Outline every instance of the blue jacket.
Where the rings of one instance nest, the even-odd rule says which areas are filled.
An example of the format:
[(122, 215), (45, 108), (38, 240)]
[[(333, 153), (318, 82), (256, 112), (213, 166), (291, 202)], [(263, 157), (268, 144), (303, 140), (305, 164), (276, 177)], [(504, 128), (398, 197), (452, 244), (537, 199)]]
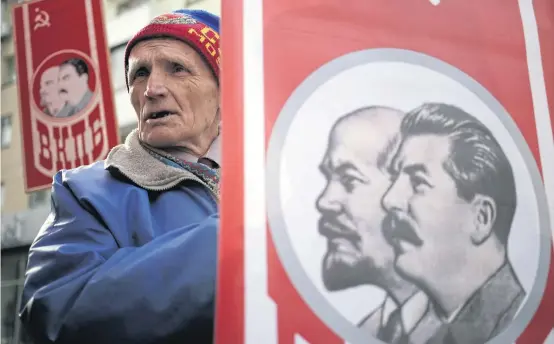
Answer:
[(55, 174), (52, 188), (52, 211), (31, 247), (20, 315), (23, 323), (37, 343), (105, 344), (112, 343), (211, 343), (213, 330), (218, 224), (218, 193), (211, 192), (203, 182), (190, 173), (176, 167), (169, 166), (154, 158), (139, 145), (135, 133), (131, 133), (125, 144), (112, 149), (106, 161)]

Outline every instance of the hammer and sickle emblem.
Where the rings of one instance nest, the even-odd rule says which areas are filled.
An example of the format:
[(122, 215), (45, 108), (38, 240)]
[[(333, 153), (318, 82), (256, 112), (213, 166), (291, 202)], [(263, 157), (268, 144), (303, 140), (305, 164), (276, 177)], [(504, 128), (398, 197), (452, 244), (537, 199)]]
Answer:
[(38, 28), (45, 27), (50, 27), (50, 18), (49, 14), (45, 11), (38, 8), (36, 8), (35, 11), (37, 13), (34, 20), (35, 25), (34, 26), (34, 30), (37, 30)]

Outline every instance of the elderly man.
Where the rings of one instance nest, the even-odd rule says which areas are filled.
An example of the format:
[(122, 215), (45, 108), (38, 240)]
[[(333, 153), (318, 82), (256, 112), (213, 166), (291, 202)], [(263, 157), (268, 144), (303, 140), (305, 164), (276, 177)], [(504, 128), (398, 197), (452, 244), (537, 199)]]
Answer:
[(138, 118), (138, 129), (131, 133), (124, 144), (113, 148), (106, 161), (55, 174), (52, 190), (52, 212), (31, 247), (21, 309), (21, 319), (37, 343), (208, 343), (212, 341), (217, 250), (219, 179), (218, 137), (220, 120), (219, 99), (219, 19), (207, 12), (182, 10), (155, 18), (128, 43), (125, 58), (130, 99)]
[(383, 235), (382, 226), (386, 213), (381, 206), (381, 200), (390, 185), (389, 165), (400, 142), (400, 126), (404, 113), (392, 108), (373, 106), (359, 109), (340, 118), (332, 129), (326, 154), (321, 165), (321, 170), (327, 180), (325, 188), (317, 200), (317, 208), (321, 215), (319, 231), (328, 241), (328, 249), (322, 261), (323, 280), (327, 289), (334, 291), (364, 285), (376, 286), (386, 291), (386, 298), (378, 308), (369, 312), (359, 325), (367, 333), (387, 343), (401, 343), (424, 344), (440, 326), (439, 320), (430, 309), (427, 296), (414, 285), (400, 276), (395, 269), (395, 251)]
[(507, 245), (517, 204), (515, 181), (511, 165), (502, 148), (491, 133), (481, 122), (458, 107), (439, 103), (431, 103), (423, 105), (407, 114), (401, 126), (402, 142), (391, 166), (394, 181), (383, 197), (383, 205), (390, 215), (384, 226), (385, 233), (397, 252), (396, 266), (400, 274), (427, 292), (434, 304), (434, 308), (444, 324), (428, 343), (470, 344), (484, 343), (500, 333), (513, 319), (525, 296), (525, 292), (509, 261)]

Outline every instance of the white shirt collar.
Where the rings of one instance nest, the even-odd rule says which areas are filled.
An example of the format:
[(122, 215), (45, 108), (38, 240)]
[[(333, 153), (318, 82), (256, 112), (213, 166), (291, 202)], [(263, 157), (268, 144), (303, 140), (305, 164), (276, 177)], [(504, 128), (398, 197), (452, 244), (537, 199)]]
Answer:
[[(455, 311), (450, 314), (447, 318), (441, 315), (439, 315), (440, 320), (444, 323), (452, 323), (461, 311), (464, 305), (463, 303), (462, 305), (458, 307)], [(437, 314), (439, 314), (438, 312)]]
[(205, 155), (199, 158), (191, 154), (185, 153), (187, 154), (181, 154), (181, 158), (186, 161), (193, 162), (201, 162), (202, 159), (208, 159), (216, 163), (221, 168), (221, 135), (218, 135), (212, 143), (210, 147)]
[(221, 135), (218, 135), (213, 142), (208, 151), (203, 158), (205, 158), (209, 159), (214, 162), (219, 166), (221, 166)]
[[(426, 313), (429, 303), (429, 299), (423, 292), (419, 291), (407, 300), (401, 307), (401, 319), (406, 333), (410, 333)], [(384, 303), (381, 321), (381, 326), (385, 326), (391, 315), (398, 307), (395, 301), (388, 295)]]

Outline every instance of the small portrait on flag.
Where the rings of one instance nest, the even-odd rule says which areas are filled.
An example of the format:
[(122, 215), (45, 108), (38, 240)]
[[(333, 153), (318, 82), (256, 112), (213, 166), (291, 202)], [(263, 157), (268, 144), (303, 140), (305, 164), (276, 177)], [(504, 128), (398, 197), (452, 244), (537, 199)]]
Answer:
[(38, 99), (37, 105), (43, 114), (55, 118), (66, 118), (81, 114), (91, 102), (94, 98), (95, 74), (90, 62), (85, 58), (76, 54), (66, 53), (61, 53), (47, 58), (38, 70), (34, 85), (35, 91), (35, 99)]
[[(486, 90), (455, 68), (432, 58), (419, 55), (412, 61), (406, 52), (391, 49), (391, 58), (360, 52), (357, 60), (349, 55), (341, 65), (340, 58), (321, 68), (296, 90), (285, 105), (273, 129), (268, 151), (268, 220), (277, 251), (294, 285), (309, 306), (324, 322), (351, 343), (470, 344), (513, 341), (525, 326), (510, 326), (529, 322), (544, 290), (549, 260), (549, 247), (540, 240), (549, 233), (538, 169), (528, 148), (510, 117)], [(304, 135), (310, 126), (310, 136)]]

